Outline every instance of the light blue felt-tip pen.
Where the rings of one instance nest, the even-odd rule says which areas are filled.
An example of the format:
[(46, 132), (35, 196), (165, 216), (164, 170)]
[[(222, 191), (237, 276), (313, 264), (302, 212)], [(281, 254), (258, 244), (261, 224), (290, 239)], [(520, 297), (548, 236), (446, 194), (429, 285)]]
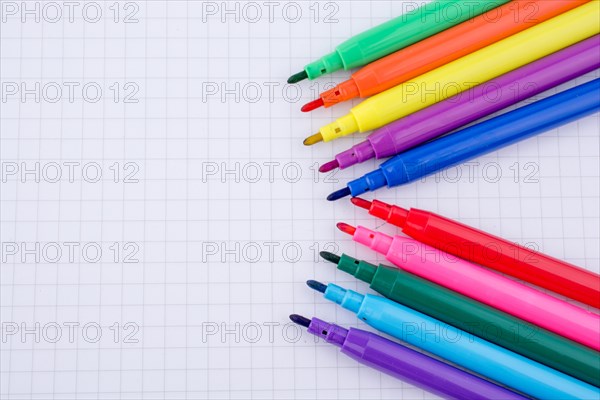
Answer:
[(537, 398), (562, 400), (571, 399), (600, 399), (600, 389), (461, 330), (383, 297), (368, 294), (364, 295), (345, 289), (334, 284), (325, 285), (315, 281), (307, 281), (310, 287), (324, 294), (325, 298), (355, 313), (357, 317), (376, 329), (488, 378), (526, 394)]

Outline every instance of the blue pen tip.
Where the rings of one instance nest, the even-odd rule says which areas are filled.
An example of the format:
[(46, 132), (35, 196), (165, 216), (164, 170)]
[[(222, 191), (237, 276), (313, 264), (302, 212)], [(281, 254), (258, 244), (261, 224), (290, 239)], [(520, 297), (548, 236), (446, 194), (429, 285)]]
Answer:
[(347, 196), (351, 195), (351, 190), (347, 187), (341, 189), (330, 194), (327, 198), (328, 201), (334, 201)]
[(297, 324), (308, 328), (311, 322), (311, 320), (302, 316), (295, 314), (293, 314), (289, 316), (289, 317), (291, 321)]
[(309, 280), (306, 282), (309, 287), (319, 292), (324, 293), (325, 293), (327, 287), (328, 286), (320, 282), (313, 280)]

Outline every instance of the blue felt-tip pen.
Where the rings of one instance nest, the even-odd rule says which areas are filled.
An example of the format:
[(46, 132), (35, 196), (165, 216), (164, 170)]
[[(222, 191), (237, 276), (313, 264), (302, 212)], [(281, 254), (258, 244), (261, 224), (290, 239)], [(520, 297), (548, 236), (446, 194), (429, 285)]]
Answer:
[(308, 286), (324, 294), (325, 298), (355, 313), (357, 317), (376, 329), (504, 385), (536, 398), (561, 400), (572, 399), (597, 399), (600, 395), (600, 389), (480, 338), (383, 297), (368, 294), (364, 295), (333, 284), (326, 285), (312, 280), (307, 282)]
[(331, 201), (350, 195), (354, 196), (386, 186), (390, 188), (418, 180), (433, 173), (464, 162), (476, 157), (499, 149), (524, 139), (568, 123), (600, 110), (600, 78), (589, 82), (472, 126), (404, 152), (381, 164), (379, 168), (347, 184), (347, 186), (329, 195), (327, 199)]

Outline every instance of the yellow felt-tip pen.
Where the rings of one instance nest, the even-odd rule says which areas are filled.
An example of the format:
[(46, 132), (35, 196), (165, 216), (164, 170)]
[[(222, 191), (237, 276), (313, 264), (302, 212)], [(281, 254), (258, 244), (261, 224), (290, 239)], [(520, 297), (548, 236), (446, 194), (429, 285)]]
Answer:
[(450, 97), (581, 41), (600, 32), (600, 1), (593, 0), (586, 4), (482, 49), (374, 96), (364, 101), (351, 109), (350, 113), (321, 128), (317, 134), (311, 136), (304, 141), (304, 145), (311, 145), (321, 141), (330, 141), (359, 131), (363, 132), (375, 129)]

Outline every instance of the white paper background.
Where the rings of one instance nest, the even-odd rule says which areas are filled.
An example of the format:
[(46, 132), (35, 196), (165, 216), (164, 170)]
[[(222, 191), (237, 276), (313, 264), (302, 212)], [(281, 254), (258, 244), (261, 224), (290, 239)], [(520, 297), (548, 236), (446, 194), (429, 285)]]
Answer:
[[(2, 2), (1, 49), (2, 96), (1, 135), (2, 177), (1, 210), (2, 231), (0, 396), (9, 398), (428, 398), (434, 396), (361, 366), (329, 347), (287, 325), (290, 312), (362, 327), (351, 313), (327, 303), (303, 284), (313, 278), (366, 292), (366, 286), (317, 258), (322, 249), (383, 261), (335, 230), (335, 222), (344, 221), (396, 232), (345, 201), (325, 202), (326, 194), (377, 165), (374, 161), (333, 175), (316, 174), (318, 166), (359, 140), (364, 134), (306, 148), (301, 140), (351, 107), (350, 103), (304, 115), (298, 108), (328, 86), (349, 76), (342, 72), (293, 86), (285, 85), (286, 77), (352, 35), (401, 13), (408, 2), (159, 2)], [(398, 189), (377, 191), (377, 198), (436, 212), (599, 272), (599, 123), (597, 114), (484, 157), (457, 170)], [(599, 76), (597, 71), (579, 82)]]

